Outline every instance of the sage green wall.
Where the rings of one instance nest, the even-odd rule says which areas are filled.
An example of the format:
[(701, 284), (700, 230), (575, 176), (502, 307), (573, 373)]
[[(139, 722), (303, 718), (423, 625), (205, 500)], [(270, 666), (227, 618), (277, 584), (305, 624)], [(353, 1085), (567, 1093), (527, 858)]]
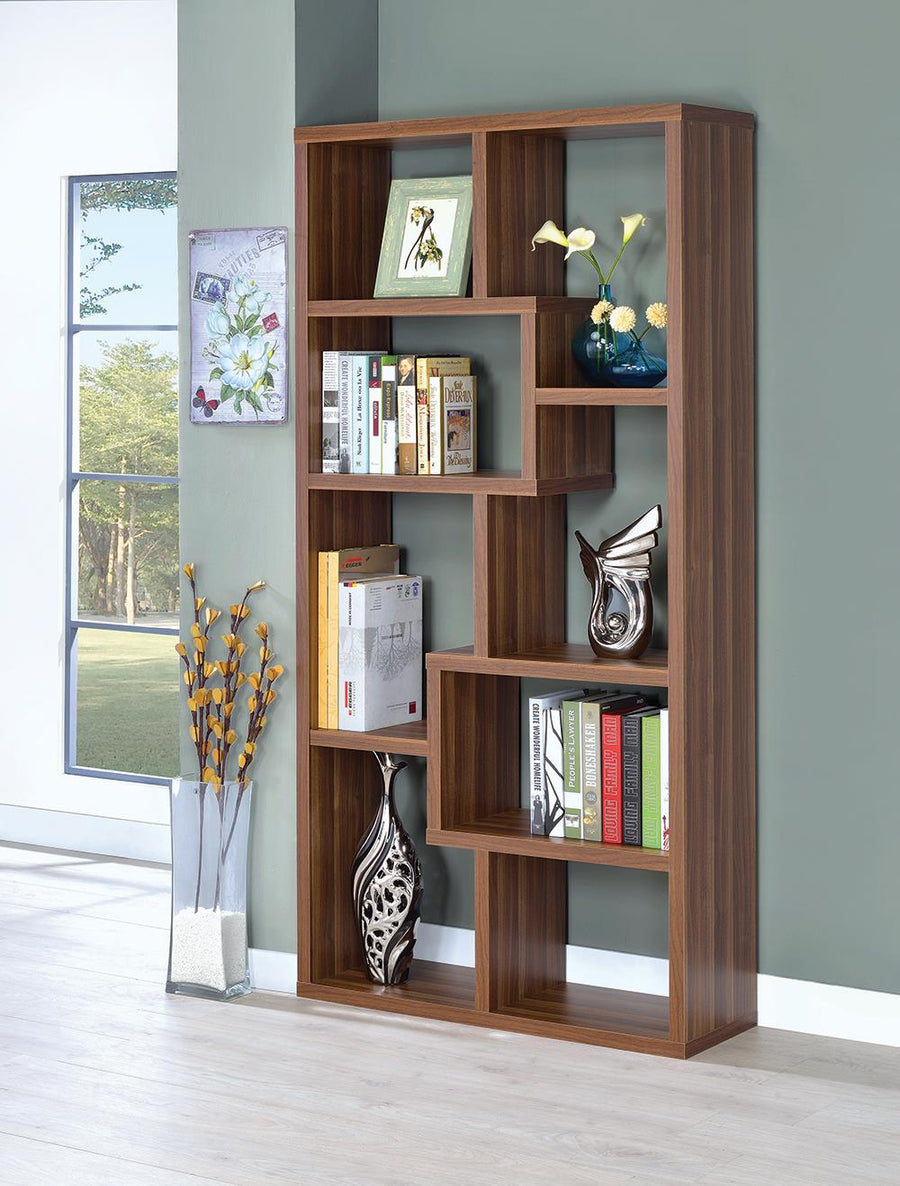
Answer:
[[(758, 114), (758, 519), (760, 966), (764, 973), (900, 992), (897, 934), (899, 801), (897, 790), (895, 675), (900, 657), (897, 623), (900, 403), (892, 364), (898, 241), (893, 224), (898, 189), (896, 56), (900, 10), (879, 0), (862, 0), (849, 9), (833, 0), (722, 5), (721, 0), (649, 0), (630, 10), (603, 0), (572, 0), (556, 9), (536, 0), (459, 0), (440, 6), (413, 0), (380, 0), (379, 116), (389, 118), (680, 99), (750, 109)], [(656, 497), (660, 441), (648, 412), (622, 427), (616, 446), (621, 489), (630, 485), (629, 507)], [(648, 951), (659, 944), (652, 890), (634, 887), (629, 936)], [(622, 188), (613, 204), (600, 179), (594, 201), (581, 202), (578, 212), (590, 225), (637, 205)], [(590, 915), (610, 908), (606, 890), (573, 886), (572, 927), (590, 930)], [(616, 526), (613, 499), (600, 495), (580, 498), (577, 522)], [(626, 465), (645, 439), (648, 453), (635, 476)], [(580, 577), (570, 565), (570, 599)]]
[[(179, 0), (179, 108), (178, 143), (182, 409), (180, 444), (182, 558), (196, 561), (203, 591), (214, 605), (229, 605), (259, 576), (267, 580), (267, 588), (252, 599), (253, 612), (270, 622), (272, 642), (287, 670), (255, 771), (250, 880), (250, 942), (254, 947), (295, 950), (295, 777), (294, 454), (293, 421), (285, 426), (210, 426), (189, 424), (189, 332), (187, 235), (192, 229), (293, 224), (294, 27), (294, 0), (268, 0), (264, 7), (241, 0)], [(293, 261), (293, 235), (288, 247)]]

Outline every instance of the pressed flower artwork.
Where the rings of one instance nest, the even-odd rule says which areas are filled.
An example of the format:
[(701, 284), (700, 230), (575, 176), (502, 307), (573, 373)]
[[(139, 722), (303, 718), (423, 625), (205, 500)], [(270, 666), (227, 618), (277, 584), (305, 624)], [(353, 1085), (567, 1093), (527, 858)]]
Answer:
[(191, 232), (190, 238), (191, 314), (191, 420), (196, 423), (284, 423), (287, 413), (287, 377), (286, 354), (287, 288), (286, 227)]
[(472, 188), (471, 177), (456, 177), (394, 180), (391, 187), (375, 291), (375, 297), (422, 296), (458, 296), (466, 293), (471, 255), (471, 230)]

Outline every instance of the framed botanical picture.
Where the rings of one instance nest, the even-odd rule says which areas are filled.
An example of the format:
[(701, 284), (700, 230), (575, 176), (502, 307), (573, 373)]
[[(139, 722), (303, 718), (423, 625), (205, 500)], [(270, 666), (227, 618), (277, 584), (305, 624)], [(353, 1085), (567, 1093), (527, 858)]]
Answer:
[(470, 176), (393, 180), (391, 187), (374, 295), (378, 297), (461, 296), (466, 292), (471, 256), (472, 180)]
[(261, 227), (257, 228), (194, 231), (189, 235), (190, 253), (191, 366), (190, 421), (201, 424), (281, 424), (287, 419), (287, 227)]

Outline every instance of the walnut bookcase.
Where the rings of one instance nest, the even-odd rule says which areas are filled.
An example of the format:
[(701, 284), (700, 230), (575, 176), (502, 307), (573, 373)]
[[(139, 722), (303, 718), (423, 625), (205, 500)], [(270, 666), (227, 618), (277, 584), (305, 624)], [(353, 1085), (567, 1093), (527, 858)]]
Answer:
[[(296, 130), (298, 670), (309, 673), (298, 692), (299, 996), (686, 1058), (756, 1023), (753, 192), (753, 117), (745, 113), (672, 104), (307, 128)], [(391, 341), (391, 317), (500, 315), (519, 318), (521, 352), (521, 463), (519, 469), (453, 477), (356, 476), (321, 473), (321, 359), (323, 349), (381, 349)], [(427, 655), (427, 722), (365, 735), (317, 728), (317, 551), (392, 540), (392, 493), (463, 492), (472, 499), (474, 627), (471, 647)], [(563, 225), (566, 142), (575, 138), (664, 136), (669, 376), (667, 388), (624, 391), (581, 387), (570, 363), (569, 341), (589, 302), (565, 298), (562, 252), (527, 250), (531, 234), (549, 216)], [(670, 714), (670, 852), (532, 836), (520, 798), (519, 682), (523, 677), (667, 689)], [(566, 493), (612, 486), (614, 409), (640, 405), (661, 407), (667, 423), (668, 649), (629, 662), (600, 662), (587, 647), (564, 641)], [(351, 904), (349, 874), (356, 847), (375, 809), (380, 782), (373, 748), (427, 757), (427, 842), (475, 850), (475, 969), (417, 961), (406, 986), (379, 989), (364, 978)], [(470, 146), (474, 191), (472, 295), (456, 299), (371, 300), (392, 170), (392, 149)], [(566, 983), (566, 861), (655, 870), (668, 878), (669, 994), (664, 997)]]

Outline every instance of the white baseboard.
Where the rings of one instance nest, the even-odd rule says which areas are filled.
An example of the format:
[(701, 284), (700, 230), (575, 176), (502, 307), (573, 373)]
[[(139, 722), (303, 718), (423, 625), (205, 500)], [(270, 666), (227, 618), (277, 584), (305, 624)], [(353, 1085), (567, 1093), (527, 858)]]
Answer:
[(760, 974), (758, 978), (758, 1018), (761, 1026), (895, 1047), (900, 1047), (900, 995)]
[[(764, 975), (758, 977), (760, 1026), (900, 1048), (900, 995)], [(577, 983), (661, 995), (668, 994), (668, 960), (575, 946), (567, 947), (567, 979)], [(462, 966), (474, 966), (475, 947), (474, 931), (422, 923), (419, 928), (416, 949), (418, 958)], [(296, 954), (250, 949), (251, 976), (254, 986), (262, 990), (294, 993), (296, 982)]]
[(0, 804), (0, 841), (169, 864), (171, 859), (170, 832), (168, 825), (118, 819), (75, 813)]

